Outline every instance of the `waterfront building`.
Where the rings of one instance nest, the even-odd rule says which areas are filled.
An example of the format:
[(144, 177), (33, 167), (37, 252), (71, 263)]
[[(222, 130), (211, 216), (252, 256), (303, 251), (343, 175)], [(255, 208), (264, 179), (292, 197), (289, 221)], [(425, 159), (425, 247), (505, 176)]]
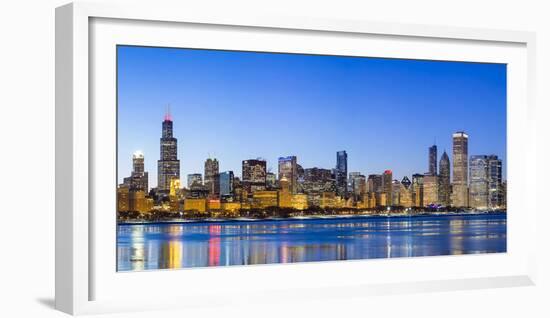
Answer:
[(365, 192), (366, 194), (367, 188), (366, 177), (359, 172), (350, 172), (349, 175), (348, 182), (349, 180), (349, 185), (348, 192), (352, 193), (356, 199), (360, 198)]
[(180, 207), (179, 206), (179, 202), (180, 184), (180, 180), (178, 179), (171, 179), (170, 182), (169, 200), (170, 204), (170, 210), (173, 211), (178, 211)]
[(133, 154), (132, 159), (133, 168), (130, 176), (123, 179), (123, 183), (128, 187), (130, 191), (143, 191), (147, 193), (149, 191), (148, 184), (148, 173), (144, 169), (144, 156), (142, 152), (138, 151)]
[(438, 182), (438, 176), (427, 173), (423, 179), (423, 191), (422, 206), (426, 207), (433, 205), (438, 205), (439, 203), (438, 199), (439, 195)]
[(305, 194), (293, 194), (292, 197), (291, 204), (292, 208), (299, 210), (304, 210), (308, 208), (308, 196)]
[(368, 198), (368, 208), (376, 208), (378, 203), (376, 193), (372, 192), (368, 192), (367, 194)]
[(469, 196), (470, 194), (469, 202), (471, 207), (483, 210), (489, 208), (489, 183), (490, 179), (489, 172), (489, 157), (485, 155), (475, 155), (470, 157), (470, 189)]
[(406, 176), (404, 176), (401, 182), (402, 185), (407, 189), (409, 189), (411, 185), (411, 183), (410, 179)]
[(216, 211), (221, 210), (221, 201), (222, 200), (210, 198), (212, 199), (207, 199), (206, 204), (206, 209), (209, 211)]
[(418, 207), (422, 207), (424, 202), (423, 197), (423, 183), (424, 175), (420, 174), (413, 174), (412, 177), (411, 190), (413, 202), (413, 206)]
[(367, 191), (370, 192), (378, 193), (382, 191), (382, 175), (376, 174), (372, 174), (368, 176), (367, 181)]
[(278, 206), (278, 192), (273, 190), (260, 190), (253, 192), (253, 208), (263, 209), (265, 208)]
[(215, 158), (209, 158), (205, 161), (204, 168), (204, 184), (206, 188), (209, 192), (211, 197), (219, 197), (220, 192), (219, 175), (219, 161)]
[(201, 185), (203, 184), (202, 179), (202, 174), (198, 173), (194, 173), (192, 174), (188, 174), (187, 177), (187, 188), (190, 189), (195, 186)]
[(441, 205), (446, 206), (450, 206), (451, 202), (451, 194), (450, 171), (450, 161), (448, 156), (446, 152), (444, 151), (441, 157), (439, 164), (439, 201)]
[(296, 193), (298, 184), (297, 157), (295, 156), (289, 156), (285, 157), (278, 157), (278, 178), (280, 181), (283, 177), (287, 179), (290, 185), (290, 189), (291, 193)]
[(194, 183), (191, 188), (187, 191), (185, 196), (189, 198), (204, 198), (208, 197), (209, 193), (208, 189), (202, 184)]
[(347, 196), (347, 176), (348, 172), (347, 155), (346, 151), (338, 151), (336, 155), (336, 163), (335, 174), (337, 193), (339, 195), (345, 197)]
[(296, 191), (299, 193), (303, 193), (303, 186), (305, 179), (305, 169), (299, 164), (297, 164), (297, 186)]
[(507, 207), (507, 181), (503, 181), (502, 184), (502, 189), (503, 201), (501, 205), (501, 208), (506, 209)]
[(489, 192), (489, 207), (493, 209), (497, 209), (502, 208), (505, 204), (502, 175), (502, 160), (495, 155), (489, 155), (488, 158), (488, 164), (489, 186), (488, 184)]
[(389, 199), (390, 198), (387, 193), (388, 192), (381, 192), (379, 195), (379, 206), (386, 207), (390, 205), (391, 203)]
[(284, 176), (279, 180), (280, 188), (278, 202), (278, 206), (284, 208), (288, 208), (292, 207), (292, 195), (290, 183)]
[(429, 148), (429, 168), (428, 173), (431, 175), (437, 175), (437, 147), (438, 146), (434, 145), (430, 147)]
[(308, 193), (314, 193), (319, 194), (325, 191), (336, 191), (336, 187), (334, 178), (330, 169), (324, 169), (315, 167), (313, 168), (308, 168), (304, 169), (304, 175), (302, 185), (301, 185), (303, 192)]
[(184, 202), (184, 211), (193, 211), (202, 212), (200, 213), (206, 212), (206, 199), (204, 198), (186, 198)]
[(452, 206), (459, 207), (469, 207), (468, 199), (468, 144), (469, 136), (464, 132), (460, 131), (453, 134), (453, 152), (452, 175), (452, 191), (451, 200)]
[(394, 206), (398, 206), (402, 205), (400, 203), (401, 185), (402, 187), (401, 183), (397, 180), (393, 180), (392, 183), (392, 190), (391, 199), (392, 197), (391, 205)]
[(380, 204), (386, 206), (390, 206), (392, 203), (392, 183), (393, 179), (392, 172), (391, 170), (385, 170), (383, 174), (382, 175), (382, 191), (385, 195), (385, 204)]
[(262, 159), (251, 159), (242, 161), (242, 187), (247, 193), (251, 193), (255, 191), (261, 191), (266, 189), (266, 177), (267, 173), (266, 168), (266, 161)]
[(129, 211), (142, 213), (147, 212), (147, 204), (145, 194), (145, 192), (141, 190), (137, 191), (130, 191), (129, 194)]
[(170, 180), (174, 178), (179, 180), (180, 176), (180, 162), (177, 157), (177, 140), (173, 135), (173, 121), (170, 113), (167, 112), (162, 123), (162, 136), (160, 139), (160, 160), (158, 160), (158, 191), (165, 194), (169, 192), (170, 186)]
[(117, 211), (120, 212), (127, 212), (130, 210), (129, 207), (130, 204), (129, 199), (129, 187), (126, 185), (120, 185), (117, 189)]
[(233, 196), (234, 194), (234, 175), (233, 171), (226, 171), (219, 174), (220, 194), (221, 197), (225, 199)]
[(275, 189), (277, 186), (277, 178), (275, 174), (271, 172), (267, 172), (266, 177), (266, 185), (267, 189)]
[(321, 195), (321, 200), (320, 207), (323, 208), (334, 208), (336, 205), (336, 193), (334, 192), (323, 192)]
[(413, 200), (412, 193), (410, 185), (410, 180), (409, 182), (409, 186), (408, 186), (402, 182), (400, 183), (399, 192), (399, 203), (398, 205), (406, 208), (414, 206), (413, 205)]
[(236, 217), (236, 215), (239, 211), (241, 208), (241, 203), (239, 202), (221, 202), (221, 210), (233, 213)]

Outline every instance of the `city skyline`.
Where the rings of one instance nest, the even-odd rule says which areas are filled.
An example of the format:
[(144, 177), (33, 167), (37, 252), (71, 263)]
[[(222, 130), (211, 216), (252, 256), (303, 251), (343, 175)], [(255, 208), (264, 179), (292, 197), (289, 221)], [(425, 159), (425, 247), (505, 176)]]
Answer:
[[(282, 113), (277, 116), (275, 110), (251, 105), (235, 105), (224, 100), (217, 109), (220, 114), (207, 116), (214, 105), (208, 104), (205, 109), (185, 105), (183, 101), (171, 102), (171, 115), (174, 120), (174, 136), (177, 140), (178, 154), (182, 184), (186, 183), (186, 175), (196, 173), (204, 174), (204, 164), (208, 157), (219, 159), (219, 172), (233, 171), (236, 177), (241, 177), (241, 160), (263, 158), (273, 173), (278, 174), (278, 157), (296, 156), (298, 164), (305, 168), (315, 167), (333, 169), (336, 164), (334, 153), (344, 149), (349, 157), (347, 172), (360, 172), (365, 175), (391, 170), (395, 179), (428, 172), (428, 149), (435, 139), (439, 152), (437, 162), (444, 150), (452, 159), (452, 134), (462, 129), (474, 137), (469, 140), (469, 155), (496, 155), (506, 163), (505, 136), (506, 80), (505, 65), (362, 58), (200, 50), (123, 47), (118, 52), (143, 66), (137, 69), (145, 74), (156, 72), (147, 66), (152, 63), (166, 66), (175, 63), (174, 59), (160, 63), (159, 58), (183, 50), (191, 61), (208, 66), (221, 59), (230, 65), (240, 62), (246, 64), (252, 58), (254, 66), (274, 64), (295, 65), (296, 59), (307, 64), (302, 66), (306, 71), (317, 70), (324, 74), (327, 65), (332, 67), (332, 72), (341, 73), (339, 77), (316, 81), (312, 85), (317, 86), (355, 74), (355, 68), (365, 68), (387, 80), (388, 73), (401, 69), (403, 73), (411, 72), (409, 80), (421, 77), (428, 70), (440, 77), (437, 87), (441, 90), (443, 86), (450, 88), (462, 83), (459, 89), (454, 89), (451, 94), (434, 91), (429, 97), (450, 103), (448, 107), (436, 106), (431, 100), (408, 99), (409, 103), (396, 103), (394, 111), (382, 108), (380, 99), (372, 103), (346, 104), (347, 110), (359, 115), (367, 113), (369, 117), (354, 116), (334, 117), (333, 105), (322, 104), (315, 108), (310, 104), (321, 100), (307, 95), (312, 93), (311, 88), (305, 93), (296, 89), (288, 103), (274, 108)], [(127, 74), (131, 70), (136, 71), (136, 66), (119, 64), (119, 129), (118, 182), (131, 173), (132, 154), (139, 149), (145, 154), (145, 170), (149, 172), (149, 188), (156, 187), (157, 173), (156, 164), (159, 159), (158, 141), (160, 136), (160, 122), (166, 106), (159, 103), (136, 106), (130, 102), (144, 94), (131, 89), (146, 83), (145, 77)], [(471, 89), (477, 87), (470, 94), (483, 100), (458, 108), (452, 98), (458, 91)], [(362, 94), (352, 87), (351, 92), (372, 102), (374, 97), (395, 100), (394, 90), (374, 93), (369, 90)], [(208, 87), (219, 95), (228, 94), (228, 88), (203, 84), (199, 95), (207, 96)], [(431, 106), (415, 112), (413, 105), (421, 102)], [(154, 91), (145, 99), (162, 99), (161, 93)], [(302, 125), (289, 125), (294, 129), (285, 129), (286, 123), (296, 123), (295, 117), (302, 120)], [(239, 126), (232, 111), (239, 114), (246, 129)], [(263, 118), (264, 131), (255, 129), (259, 127), (254, 119)], [(188, 83), (172, 73), (178, 84)], [(292, 81), (296, 80), (291, 69), (286, 69)], [(244, 67), (241, 77), (246, 77), (250, 68)], [(335, 86), (339, 93), (346, 92), (345, 87)], [(251, 114), (243, 115), (241, 106)], [(198, 52), (210, 55), (206, 60)], [(457, 116), (449, 116), (450, 110), (454, 110)], [(432, 91), (426, 84), (422, 91)], [(294, 84), (304, 85), (303, 78)], [(162, 50), (158, 55), (149, 51)], [(272, 118), (260, 113), (265, 110)], [(464, 120), (464, 113), (468, 114), (468, 120)], [(270, 92), (277, 88), (266, 87)], [(330, 134), (341, 133), (336, 138)], [(271, 78), (264, 75), (264, 82)], [(451, 84), (443, 84), (452, 78)], [(308, 104), (301, 107), (299, 101)], [(378, 137), (373, 139), (373, 130)], [(400, 83), (407, 87), (411, 83)], [(404, 127), (403, 122), (410, 123)]]

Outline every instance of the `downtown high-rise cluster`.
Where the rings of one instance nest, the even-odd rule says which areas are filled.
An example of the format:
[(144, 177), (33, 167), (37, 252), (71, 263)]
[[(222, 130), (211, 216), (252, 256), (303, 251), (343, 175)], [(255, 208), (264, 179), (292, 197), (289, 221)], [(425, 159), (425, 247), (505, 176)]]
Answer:
[(118, 186), (117, 195), (118, 212), (136, 212), (165, 211), (178, 212), (193, 211), (198, 213), (217, 211), (225, 215), (239, 216), (242, 211), (254, 209), (290, 209), (301, 211), (312, 209), (399, 210), (411, 208), (428, 208), (432, 209), (459, 208), (486, 210), (506, 209), (506, 185), (502, 177), (502, 161), (495, 155), (473, 155), (468, 157), (468, 135), (464, 132), (453, 133), (452, 163), (446, 152), (441, 155), (438, 168), (437, 145), (428, 148), (428, 172), (412, 174), (411, 179), (406, 175), (401, 181), (394, 180), (392, 171), (388, 169), (379, 174), (364, 175), (360, 172), (348, 172), (348, 155), (346, 151), (337, 151), (334, 169), (317, 167), (303, 168), (295, 155), (279, 157), (277, 173), (268, 172), (266, 159), (256, 158), (243, 160), (240, 179), (233, 171), (219, 171), (220, 164), (217, 158), (206, 158), (203, 172), (188, 174), (185, 186), (180, 177), (180, 164), (177, 153), (177, 140), (173, 135), (173, 119), (168, 113), (162, 123), (162, 134), (160, 140), (160, 158), (158, 162), (158, 186), (152, 189), (148, 188), (148, 174), (144, 169), (144, 155), (136, 152), (133, 157), (133, 172)]

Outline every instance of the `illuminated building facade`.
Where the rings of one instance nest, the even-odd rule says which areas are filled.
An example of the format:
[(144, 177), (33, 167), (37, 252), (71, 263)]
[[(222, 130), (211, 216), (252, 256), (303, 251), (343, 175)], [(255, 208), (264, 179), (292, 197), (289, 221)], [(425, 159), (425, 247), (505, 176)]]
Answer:
[(233, 171), (226, 171), (219, 174), (220, 194), (221, 197), (224, 198), (232, 197), (234, 194), (234, 176)]
[(453, 152), (452, 175), (452, 193), (451, 202), (454, 207), (469, 207), (468, 198), (468, 135), (464, 132), (457, 132), (453, 134)]
[(424, 175), (420, 174), (413, 174), (412, 177), (411, 189), (413, 202), (413, 206), (418, 207), (422, 207), (424, 203), (423, 196), (423, 189)]
[(283, 178), (279, 180), (280, 188), (278, 200), (278, 206), (284, 208), (288, 208), (292, 207), (292, 195), (290, 182), (284, 177)]
[(450, 206), (451, 202), (451, 186), (450, 179), (451, 181), (450, 168), (450, 161), (448, 156), (446, 152), (443, 152), (439, 164), (439, 201), (441, 205), (446, 206)]
[(277, 186), (277, 178), (275, 174), (271, 172), (267, 172), (266, 177), (266, 185), (267, 189), (275, 189)]
[(128, 186), (124, 185), (120, 185), (117, 189), (117, 211), (120, 212), (126, 212), (130, 211), (129, 193), (129, 189)]
[(385, 194), (385, 201), (383, 205), (382, 200), (381, 201), (381, 205), (386, 206), (390, 206), (392, 203), (392, 187), (393, 175), (391, 170), (385, 170), (383, 174), (382, 175), (382, 193)]
[(399, 206), (406, 207), (404, 208), (412, 207), (413, 205), (413, 199), (410, 184), (410, 182), (408, 186), (402, 182), (400, 183), (399, 192)]
[(204, 198), (186, 198), (184, 202), (184, 210), (186, 211), (190, 211), (205, 212), (206, 210), (206, 199)]
[(147, 212), (147, 203), (144, 191), (138, 190), (140, 191), (130, 191), (129, 194), (129, 211), (142, 213)]
[(262, 191), (266, 189), (266, 178), (267, 174), (266, 167), (266, 161), (261, 159), (251, 159), (242, 161), (242, 184), (243, 190), (249, 193), (256, 191)]
[(348, 191), (352, 193), (356, 199), (362, 197), (363, 194), (367, 192), (367, 182), (366, 177), (359, 172), (350, 172), (349, 175), (348, 181), (349, 185)]
[(209, 158), (205, 161), (204, 168), (204, 184), (209, 193), (211, 197), (219, 197), (220, 193), (219, 167), (219, 163), (217, 159), (213, 158)]
[(427, 173), (423, 179), (423, 195), (422, 202), (423, 202), (422, 206), (439, 205), (438, 199), (439, 195), (438, 182), (438, 176)]
[(260, 190), (253, 192), (253, 208), (260, 208), (277, 207), (278, 205), (278, 192), (273, 190)]
[(290, 190), (293, 194), (297, 192), (298, 180), (298, 173), (297, 160), (296, 156), (289, 156), (285, 157), (278, 157), (278, 178), (280, 181), (283, 177), (287, 179), (290, 184)]
[(148, 187), (148, 172), (145, 171), (144, 166), (144, 157), (143, 153), (138, 151), (133, 154), (132, 159), (132, 164), (133, 168), (130, 176), (124, 179), (123, 183), (132, 191), (140, 191), (148, 192), (149, 188)]
[(299, 210), (304, 210), (308, 208), (308, 196), (305, 194), (294, 194), (292, 195), (291, 204), (292, 208)]
[(489, 207), (489, 183), (490, 179), (489, 172), (489, 157), (485, 155), (475, 155), (470, 157), (470, 189), (469, 196), (470, 194), (469, 202), (471, 207), (478, 209), (485, 209)]
[(502, 171), (502, 160), (495, 155), (488, 156), (489, 176), (489, 207), (495, 209), (503, 208), (505, 205), (505, 199), (503, 182)]
[(158, 160), (158, 191), (161, 193), (168, 193), (170, 189), (170, 180), (174, 178), (179, 180), (180, 176), (180, 162), (177, 157), (177, 140), (173, 135), (173, 122), (170, 113), (167, 113), (162, 124), (162, 136), (160, 139), (160, 160)]
[(347, 183), (348, 165), (347, 161), (348, 157), (346, 151), (338, 151), (336, 155), (336, 161), (335, 176), (337, 192), (339, 196), (346, 197), (347, 195)]
[(188, 174), (187, 177), (187, 188), (190, 189), (195, 186), (199, 186), (203, 184), (202, 181), (202, 174), (198, 173), (194, 173), (192, 174)]

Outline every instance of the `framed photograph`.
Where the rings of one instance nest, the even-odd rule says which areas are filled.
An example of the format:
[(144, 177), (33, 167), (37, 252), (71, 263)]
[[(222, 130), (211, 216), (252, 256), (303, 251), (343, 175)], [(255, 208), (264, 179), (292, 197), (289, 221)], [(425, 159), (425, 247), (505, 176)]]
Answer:
[(525, 32), (329, 20), (194, 14), (180, 8), (121, 7), (93, 4), (70, 4), (56, 10), (56, 308), (72, 314), (194, 306), (249, 301), (267, 296), (276, 301), (424, 291), (523, 286), (533, 284), (535, 199), (528, 186), (536, 180), (524, 167), (535, 167), (533, 113), (534, 34)]

